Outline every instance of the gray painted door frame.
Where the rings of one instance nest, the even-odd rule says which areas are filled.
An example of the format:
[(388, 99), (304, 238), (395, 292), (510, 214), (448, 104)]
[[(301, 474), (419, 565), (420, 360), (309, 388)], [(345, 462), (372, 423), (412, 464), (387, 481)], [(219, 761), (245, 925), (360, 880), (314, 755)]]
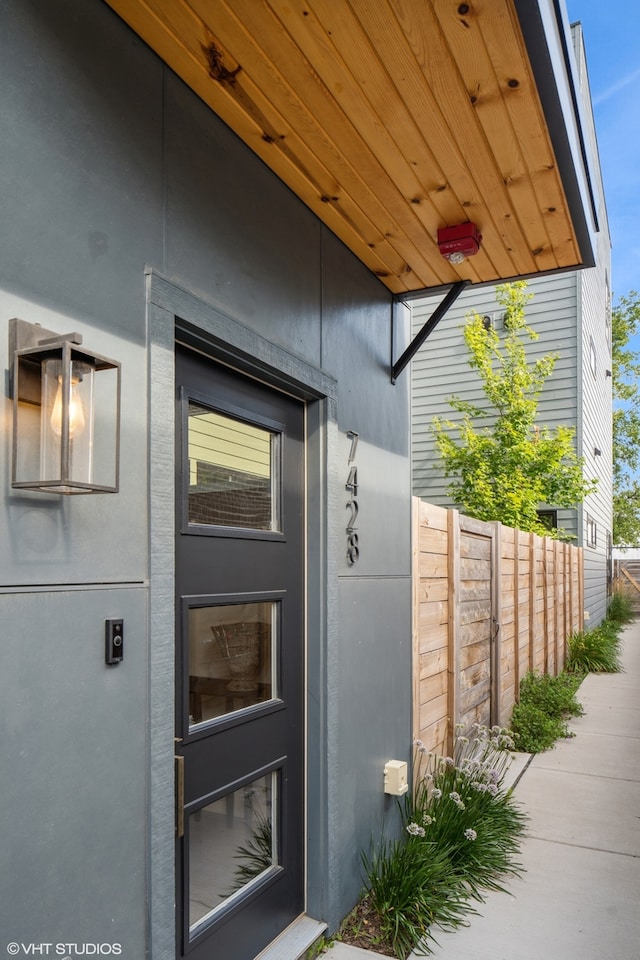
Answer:
[(149, 268), (146, 274), (148, 348), (149, 524), (150, 558), (148, 695), (149, 807), (148, 836), (148, 904), (149, 954), (155, 960), (175, 960), (175, 899), (174, 843), (175, 833), (174, 694), (175, 672), (175, 441), (174, 424), (176, 340), (307, 402), (307, 499), (315, 508), (307, 511), (307, 577), (316, 588), (308, 590), (306, 617), (307, 740), (314, 748), (307, 751), (307, 849), (306, 914), (321, 918), (327, 914), (328, 872), (327, 714), (330, 708), (326, 676), (327, 651), (337, 642), (336, 605), (331, 602), (328, 585), (336, 582), (337, 547), (327, 525), (329, 477), (327, 465), (333, 462), (338, 439), (336, 416), (337, 382), (321, 370), (264, 338), (232, 317)]

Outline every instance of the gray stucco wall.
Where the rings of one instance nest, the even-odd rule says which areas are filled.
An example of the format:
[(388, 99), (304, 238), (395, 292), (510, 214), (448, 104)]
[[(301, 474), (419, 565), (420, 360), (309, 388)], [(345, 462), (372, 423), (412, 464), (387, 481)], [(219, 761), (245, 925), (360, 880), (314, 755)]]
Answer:
[[(389, 380), (391, 303), (389, 294), (267, 169), (158, 60), (100, 0), (0, 0), (0, 127), (0, 217), (0, 307), (4, 323), (15, 315), (60, 332), (79, 329), (89, 347), (122, 361), (123, 396), (121, 490), (117, 495), (65, 499), (10, 491), (10, 402), (5, 398), (0, 466), (4, 509), (0, 514), (0, 608), (3, 648), (3, 738), (0, 844), (5, 869), (0, 880), (0, 929), (9, 942), (120, 942), (131, 957), (168, 958), (174, 954), (172, 838), (162, 817), (173, 805), (172, 742), (153, 752), (150, 743), (173, 709), (169, 659), (153, 660), (149, 624), (172, 559), (171, 533), (156, 539), (150, 567), (149, 480), (170, 484), (167, 470), (161, 478), (149, 439), (149, 334), (144, 268), (150, 267), (206, 305), (275, 344), (304, 382), (306, 364), (335, 380), (334, 396), (310, 416), (310, 605), (315, 621), (309, 624), (309, 912), (334, 926), (356, 899), (360, 888), (359, 851), (393, 811), (381, 788), (384, 761), (409, 758), (411, 705), (410, 512), (408, 377), (392, 388)], [(358, 432), (360, 562), (349, 568), (345, 558), (345, 487), (349, 428)], [(125, 617), (126, 659), (117, 669), (104, 667), (102, 645), (104, 618)], [(171, 411), (170, 376), (166, 369), (158, 403)], [(8, 368), (6, 331), (0, 345), (1, 366)]]

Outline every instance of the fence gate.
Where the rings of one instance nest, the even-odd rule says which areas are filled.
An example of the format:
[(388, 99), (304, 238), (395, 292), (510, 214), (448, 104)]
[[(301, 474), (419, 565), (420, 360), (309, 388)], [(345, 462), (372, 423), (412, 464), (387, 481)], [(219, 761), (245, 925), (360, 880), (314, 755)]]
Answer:
[[(553, 672), (563, 668), (566, 637), (583, 627), (583, 549), (507, 528), (497, 523), (484, 523), (414, 497), (413, 617), (414, 669), (413, 673), (414, 737), (421, 740), (429, 750), (441, 755), (450, 754), (456, 722), (468, 728), (476, 721), (487, 724), (508, 724), (517, 698), (520, 679), (528, 669)], [(628, 587), (640, 598), (640, 563), (635, 577), (639, 588)]]
[(449, 689), (449, 715), (454, 723), (462, 724), (466, 735), (474, 722), (489, 725), (497, 721), (497, 642), (499, 631), (497, 616), (496, 576), (497, 564), (495, 555), (496, 533), (494, 525), (463, 516), (456, 511), (450, 511), (449, 524), (451, 574), (449, 584), (450, 593), (449, 602), (449, 662), (450, 666)]

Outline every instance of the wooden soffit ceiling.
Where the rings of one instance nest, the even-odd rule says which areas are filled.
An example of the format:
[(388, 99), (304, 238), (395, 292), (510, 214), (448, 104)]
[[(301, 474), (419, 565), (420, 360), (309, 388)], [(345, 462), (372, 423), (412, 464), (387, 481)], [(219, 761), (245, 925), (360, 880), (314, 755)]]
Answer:
[[(573, 217), (514, 0), (281, 0), (106, 0), (121, 17), (396, 295), (449, 284), (461, 279), (484, 283), (574, 267), (584, 262)], [(483, 236), (480, 253), (454, 266), (441, 256), (436, 242), (438, 227), (474, 222)]]

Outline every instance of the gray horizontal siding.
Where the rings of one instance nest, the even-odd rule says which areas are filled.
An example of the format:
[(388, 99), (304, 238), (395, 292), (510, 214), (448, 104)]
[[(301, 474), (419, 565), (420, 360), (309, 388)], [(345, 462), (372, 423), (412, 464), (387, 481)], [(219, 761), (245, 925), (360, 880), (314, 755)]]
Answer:
[(585, 549), (584, 560), (584, 611), (590, 615), (585, 622), (585, 628), (592, 628), (602, 622), (606, 615), (607, 607), (607, 568), (606, 557)]
[[(585, 503), (583, 511), (583, 529), (586, 524), (587, 511), (595, 520), (599, 531), (596, 549), (585, 546), (585, 572), (592, 563), (596, 572), (588, 575), (596, 584), (601, 582), (603, 565), (606, 571), (607, 534), (612, 529), (611, 436), (611, 379), (606, 377), (606, 370), (611, 368), (610, 328), (607, 323), (610, 305), (611, 245), (596, 133), (591, 103), (587, 67), (581, 25), (575, 24), (572, 29), (585, 136), (590, 163), (591, 181), (598, 215), (599, 231), (597, 235), (597, 268), (580, 272), (578, 276), (579, 308), (579, 323), (581, 331), (582, 377), (579, 401), (582, 418), (580, 425), (580, 451), (585, 459), (585, 475), (597, 478), (598, 488)], [(590, 344), (593, 337), (597, 367), (593, 375), (590, 363)], [(594, 456), (595, 447), (601, 450), (601, 456)], [(600, 597), (598, 610), (605, 609)]]
[[(480, 379), (469, 366), (463, 335), (464, 318), (474, 310), (483, 315), (491, 315), (498, 332), (503, 332), (502, 311), (495, 298), (494, 287), (466, 291), (421, 348), (412, 364), (412, 448), (414, 493), (431, 502), (444, 506), (454, 505), (447, 491), (447, 482), (437, 457), (431, 428), (434, 416), (456, 422), (459, 417), (446, 400), (453, 395), (481, 406), (486, 405)], [(538, 335), (538, 339), (527, 344), (527, 354), (533, 360), (551, 352), (558, 353), (558, 358), (553, 373), (546, 383), (540, 400), (538, 422), (552, 428), (560, 424), (566, 424), (576, 429), (578, 425), (578, 361), (579, 347), (576, 328), (577, 298), (575, 273), (533, 280), (527, 290), (535, 295), (526, 309), (527, 322)], [(431, 315), (439, 300), (432, 299), (416, 301), (413, 307), (413, 331), (415, 335)], [(563, 511), (559, 521), (572, 536), (577, 533), (576, 511)]]
[[(582, 336), (581, 346), (583, 358), (580, 406), (582, 418), (580, 425), (581, 450), (585, 460), (585, 475), (597, 479), (598, 487), (585, 503), (584, 508), (596, 521), (602, 536), (598, 538), (597, 552), (603, 556), (606, 551), (606, 532), (612, 529), (612, 479), (611, 475), (612, 453), (611, 420), (612, 382), (605, 372), (611, 369), (611, 351), (606, 321), (607, 301), (606, 275), (601, 271), (592, 270), (583, 272), (579, 278)], [(595, 375), (591, 363), (591, 345), (593, 341), (595, 357)], [(596, 448), (602, 452), (598, 457), (595, 453)]]

